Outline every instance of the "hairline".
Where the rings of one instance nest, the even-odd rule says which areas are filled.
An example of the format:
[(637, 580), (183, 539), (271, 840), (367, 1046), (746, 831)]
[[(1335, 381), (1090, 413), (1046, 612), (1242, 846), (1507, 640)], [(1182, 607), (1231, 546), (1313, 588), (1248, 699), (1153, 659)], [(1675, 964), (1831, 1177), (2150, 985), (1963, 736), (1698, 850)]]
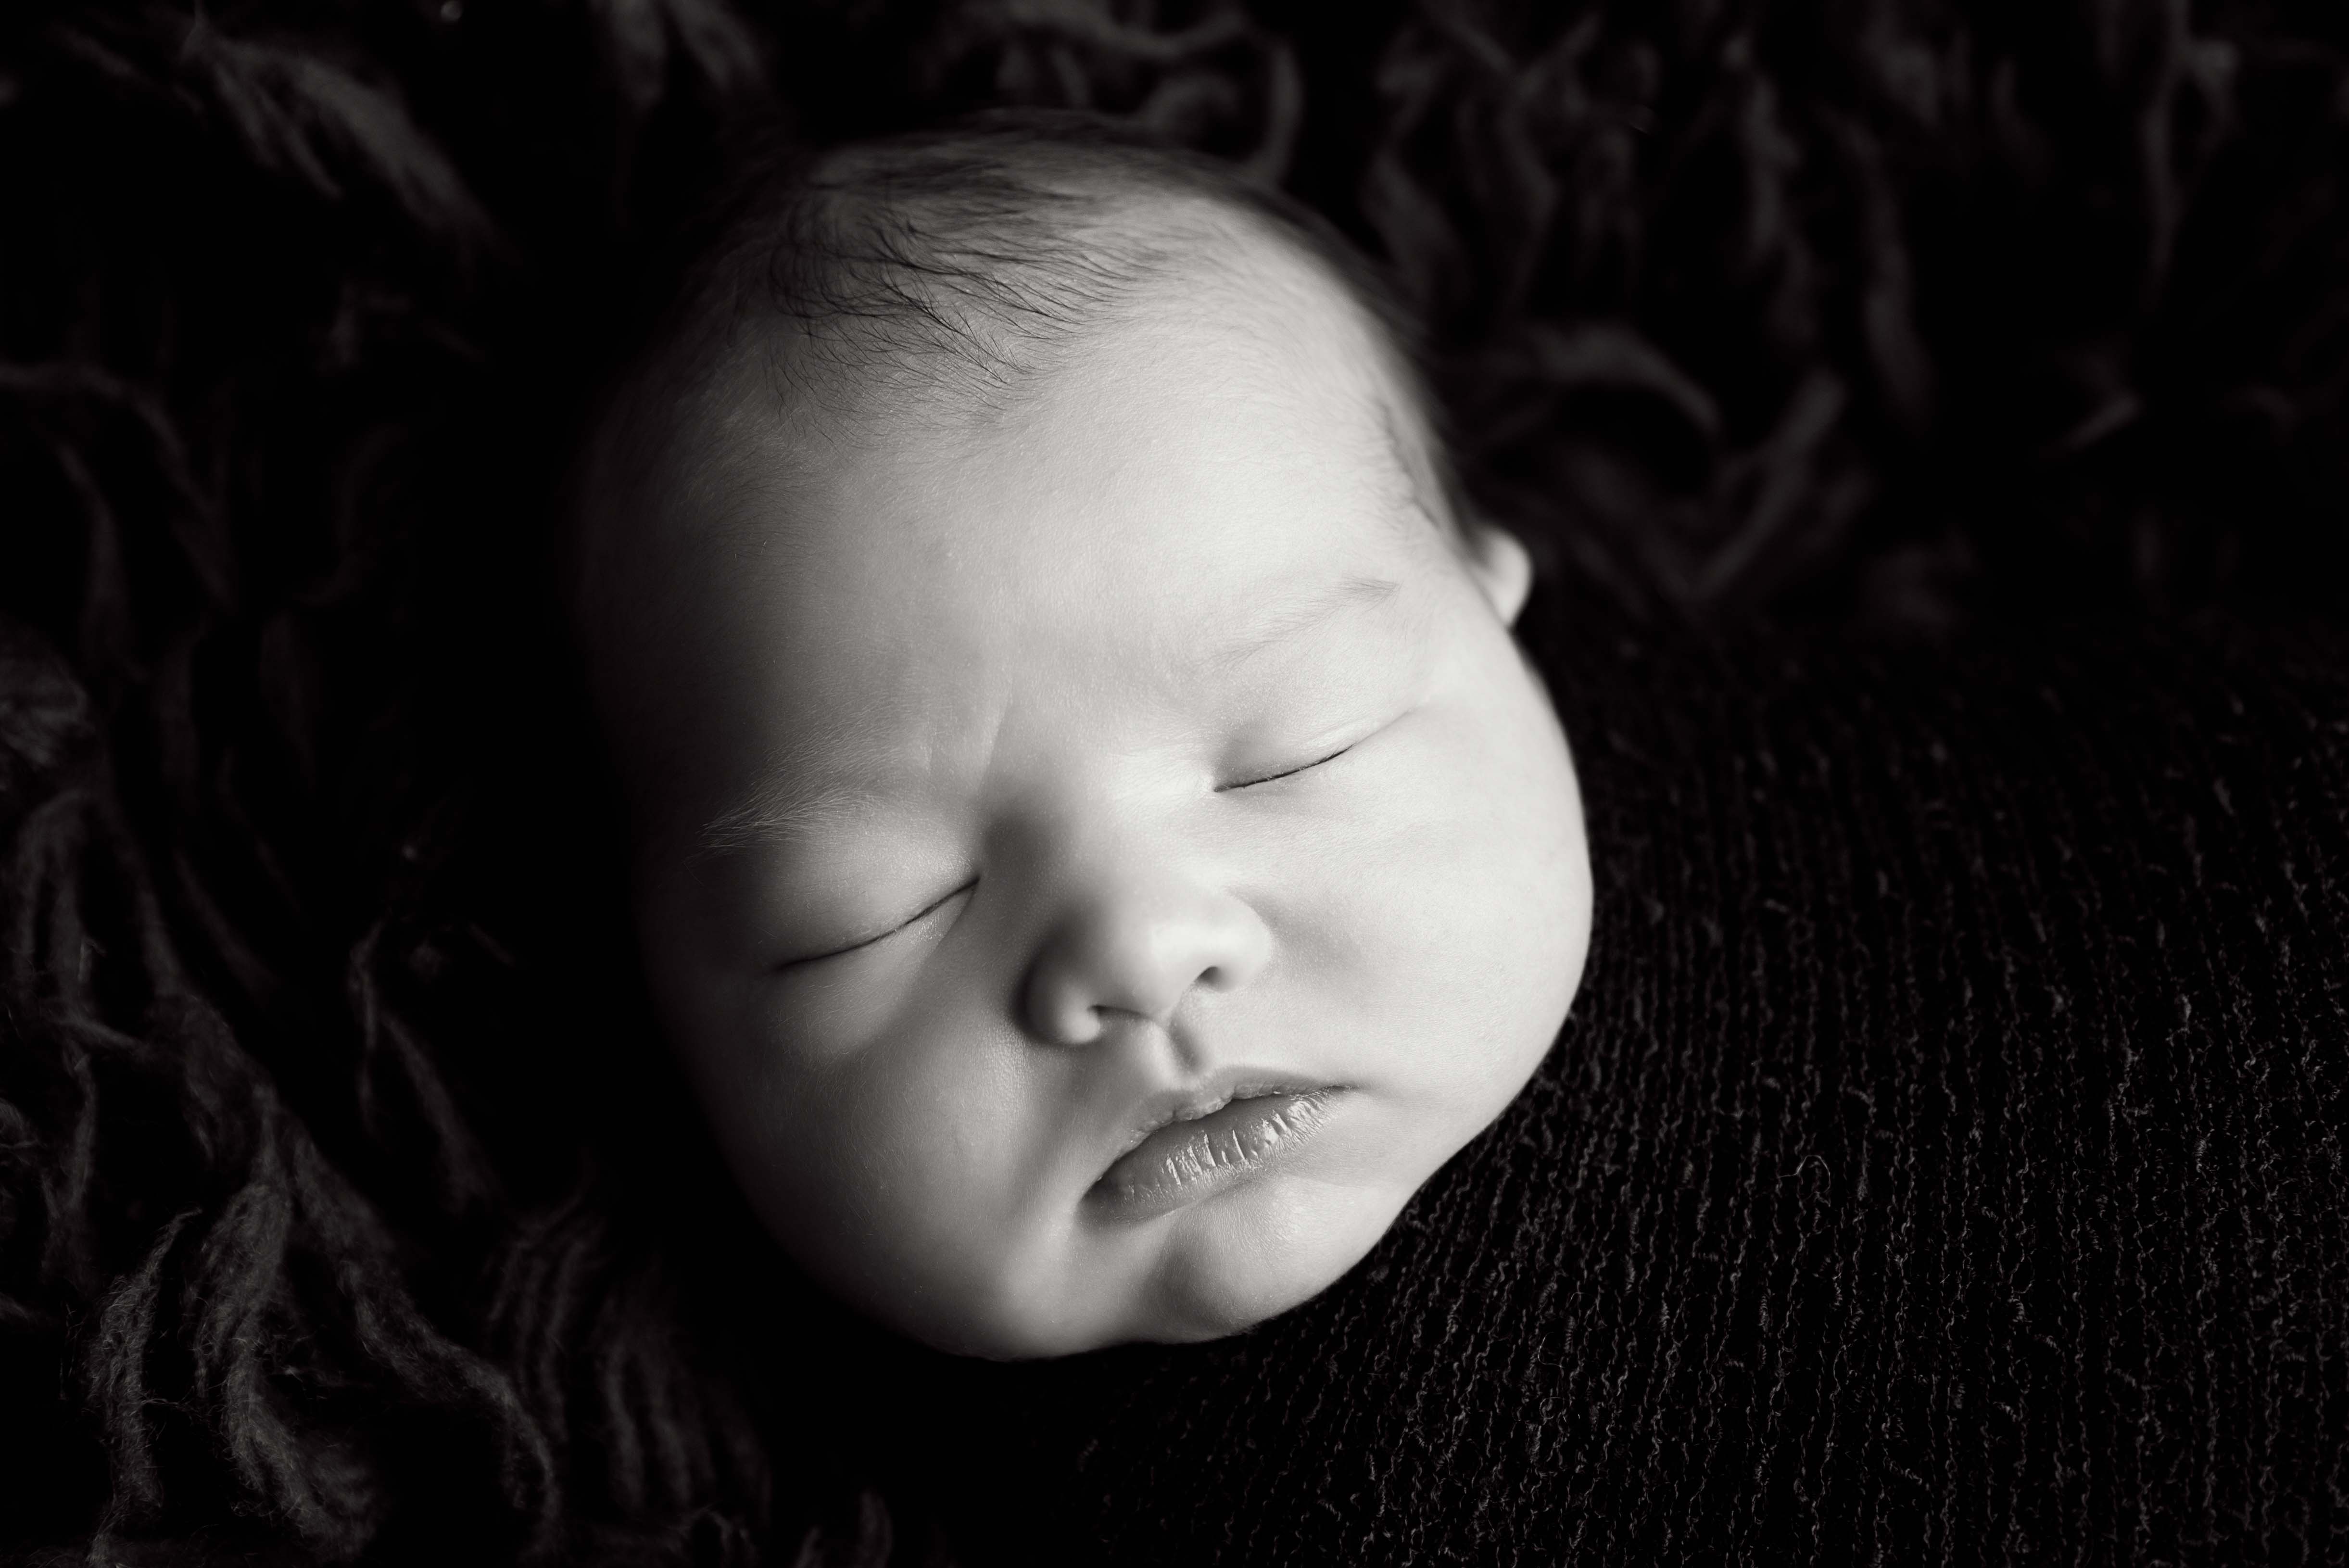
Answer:
[[(1433, 511), (1457, 511), (1439, 410), (1419, 364), (1418, 327), (1377, 268), (1314, 210), (1212, 158), (1143, 137), (1125, 125), (1065, 111), (992, 111), (936, 128), (848, 143), (785, 160), (756, 161), (725, 203), (715, 240), (688, 269), (677, 306), (616, 379), (615, 403), (636, 402), (650, 383), (666, 381), (672, 389), (707, 386), (740, 337), (797, 317), (814, 338), (856, 333), (850, 320), (812, 321), (795, 306), (791, 281), (823, 287), (859, 259), (834, 254), (808, 265), (790, 253), (827, 218), (863, 213), (869, 232), (894, 215), (943, 212), (948, 244), (1003, 223), (1027, 224), (1060, 243), (1042, 264), (943, 269), (948, 286), (1002, 286), (1007, 273), (1066, 285), (1085, 264), (1068, 243), (1073, 233), (1110, 230), (1120, 216), (1150, 210), (1154, 195), (1235, 221), (1243, 233), (1294, 257), (1342, 295), (1358, 316), (1384, 379), (1413, 424), (1438, 493)], [(900, 291), (893, 311), (867, 292), (855, 314), (885, 328), (921, 315), (920, 301)], [(1050, 302), (1070, 308), (1071, 320), (1030, 327), (1040, 334), (1084, 331), (1105, 301), (1074, 301), (1063, 295)], [(999, 298), (975, 310), (982, 328), (1019, 330), (1021, 302)], [(925, 348), (952, 352), (979, 346), (935, 317)], [(1148, 264), (1127, 256), (1128, 274), (1110, 279), (1112, 296), (1147, 281)], [(1074, 221), (1056, 225), (1033, 213), (1038, 201), (1071, 202)], [(675, 437), (663, 431), (642, 468), (657, 468)]]

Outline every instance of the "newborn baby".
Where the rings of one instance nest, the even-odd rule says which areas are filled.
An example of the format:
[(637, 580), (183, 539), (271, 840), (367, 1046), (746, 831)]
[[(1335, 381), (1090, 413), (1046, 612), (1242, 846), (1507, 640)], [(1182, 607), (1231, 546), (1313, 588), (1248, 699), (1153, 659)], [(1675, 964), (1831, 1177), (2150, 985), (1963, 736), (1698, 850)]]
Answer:
[(585, 470), (573, 584), (590, 680), (629, 803), (641, 947), (657, 1006), (731, 1168), (779, 1242), (831, 1290), (906, 1333), (947, 1350), (1008, 1358), (1228, 1334), (1315, 1295), (1363, 1257), (1421, 1184), (1512, 1100), (1553, 1040), (1580, 978), (1592, 901), (1576, 781), (1551, 703), (1509, 632), (1530, 583), (1524, 549), (1453, 505), (1423, 395), (1372, 286), (1313, 222), (1195, 161), (1052, 123), (1006, 123), (848, 148), (750, 193), (614, 401)]

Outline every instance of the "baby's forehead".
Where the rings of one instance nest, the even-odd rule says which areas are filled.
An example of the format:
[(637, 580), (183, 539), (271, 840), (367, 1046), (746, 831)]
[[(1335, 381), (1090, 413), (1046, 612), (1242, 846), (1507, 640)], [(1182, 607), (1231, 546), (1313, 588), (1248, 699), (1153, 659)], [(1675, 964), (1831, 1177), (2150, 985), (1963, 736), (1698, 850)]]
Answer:
[[(1423, 422), (1381, 358), (1374, 337), (1340, 290), (1276, 251), (1164, 274), (1110, 314), (1062, 337), (1017, 371), (974, 388), (960, 375), (909, 375), (886, 354), (824, 365), (825, 384), (778, 396), (768, 376), (735, 376), (726, 406), (709, 410), (700, 462), (723, 476), (700, 487), (730, 501), (735, 524), (709, 530), (708, 517), (686, 522), (730, 556), (741, 546), (789, 545), (811, 529), (855, 528), (879, 506), (968, 493), (987, 476), (1014, 469), (1023, 481), (1085, 489), (1141, 471), (1169, 489), (1216, 489), (1237, 459), (1260, 489), (1308, 488), (1375, 512), (1424, 543), (1449, 531)], [(989, 532), (1021, 521), (971, 506), (932, 508), (952, 521), (961, 545), (988, 549)]]
[[(1017, 310), (937, 296), (908, 325), (854, 313), (814, 320), (781, 317), (740, 337), (709, 378), (675, 453), (689, 466), (745, 461), (766, 471), (791, 468), (794, 489), (821, 484), (827, 471), (852, 464), (968, 462), (998, 446), (1059, 439), (1140, 441), (1153, 433), (1133, 422), (1157, 394), (1185, 383), (1200, 396), (1287, 416), (1307, 432), (1299, 461), (1344, 462), (1402, 485), (1412, 511), (1432, 519), (1448, 515), (1434, 437), (1408, 358), (1379, 317), (1328, 265), (1257, 215), (1191, 195), (1127, 198), (1090, 210), (1065, 238), (1088, 253), (1122, 254), (1116, 288), (1096, 286), (1048, 308), (1034, 277), (964, 277), (957, 289), (997, 288), (1025, 302)], [(957, 265), (983, 269), (988, 259), (963, 256)]]
[[(968, 463), (1047, 460), (1070, 443), (1165, 448), (1181, 444), (1151, 422), (1152, 400), (1186, 392), (1193, 406), (1225, 406), (1237, 419), (1278, 419), (1297, 437), (1278, 456), (1286, 477), (1324, 475), (1423, 546), (1451, 532), (1438, 453), (1402, 350), (1339, 272), (1266, 217), (1185, 192), (1122, 198), (1050, 213), (1068, 252), (1114, 258), (1072, 296), (1054, 300), (1035, 277), (1002, 271), (986, 244), (961, 245), (951, 257), (964, 294), (884, 300), (869, 311), (752, 316), (709, 344), (714, 350), (658, 416), (668, 431), (640, 503), (605, 538), (598, 568), (578, 599), (595, 664), (623, 686), (646, 684), (631, 649), (654, 656), (704, 618), (714, 581), (781, 564), (774, 546), (803, 530), (834, 531), (849, 514), (826, 501), (844, 475), (951, 491)], [(999, 521), (956, 515), (963, 546), (985, 551)], [(922, 218), (918, 211), (878, 219), (884, 230)], [(1213, 547), (1176, 536), (1169, 551)]]

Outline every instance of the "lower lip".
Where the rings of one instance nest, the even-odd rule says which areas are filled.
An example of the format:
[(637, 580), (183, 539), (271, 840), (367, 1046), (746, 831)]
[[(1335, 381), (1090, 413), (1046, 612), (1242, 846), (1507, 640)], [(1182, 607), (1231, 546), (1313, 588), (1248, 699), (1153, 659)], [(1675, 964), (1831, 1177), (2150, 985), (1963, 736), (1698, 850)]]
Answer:
[(1342, 1091), (1333, 1087), (1302, 1094), (1278, 1094), (1236, 1100), (1206, 1116), (1161, 1127), (1117, 1160), (1093, 1187), (1089, 1198), (1123, 1220), (1143, 1220), (1176, 1210), (1247, 1180), (1282, 1161), (1310, 1140), (1328, 1121), (1330, 1104)]

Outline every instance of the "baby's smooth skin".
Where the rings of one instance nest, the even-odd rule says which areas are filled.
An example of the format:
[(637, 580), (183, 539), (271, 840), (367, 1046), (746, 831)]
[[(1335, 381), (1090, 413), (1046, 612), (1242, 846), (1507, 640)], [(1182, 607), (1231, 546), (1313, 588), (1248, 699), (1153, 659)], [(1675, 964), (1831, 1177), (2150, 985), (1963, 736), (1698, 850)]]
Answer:
[(1190, 1341), (1234, 1333), (1321, 1292), (1366, 1253), (1428, 1176), (1503, 1110), (1550, 1045), (1580, 978), (1592, 901), (1577, 785), (1552, 705), (1508, 631), (1529, 587), (1526, 556), (1506, 535), (1444, 518), (1418, 431), (1365, 312), (1317, 265), (1231, 214), (1213, 213), (1203, 254), (1060, 346), (1050, 367), (994, 400), (885, 377), (785, 409), (750, 354), (711, 378), (639, 578), (659, 628), (632, 679), (660, 734), (623, 764), (655, 779), (636, 857), (642, 944), (657, 1006), (732, 1168), (765, 1222), (801, 1264), (852, 1302), (934, 1346), (994, 1357), (1050, 1356), (1131, 1340)]

